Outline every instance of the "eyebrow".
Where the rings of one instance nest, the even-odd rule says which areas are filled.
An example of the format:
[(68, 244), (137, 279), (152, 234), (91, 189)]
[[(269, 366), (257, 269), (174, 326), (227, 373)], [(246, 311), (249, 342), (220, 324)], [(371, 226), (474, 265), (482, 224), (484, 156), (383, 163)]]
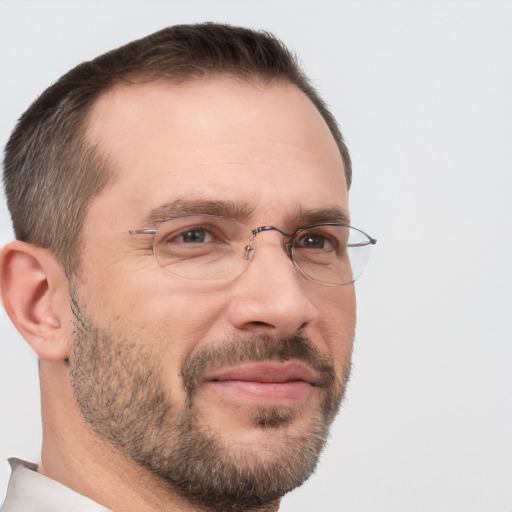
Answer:
[(165, 220), (175, 217), (189, 215), (213, 215), (233, 218), (241, 220), (245, 220), (251, 217), (254, 213), (254, 209), (250, 208), (246, 203), (223, 201), (201, 200), (192, 200), (178, 199), (171, 202), (158, 206), (150, 211), (144, 220), (145, 225), (152, 227)]
[[(163, 221), (175, 217), (190, 215), (213, 215), (232, 218), (242, 221), (246, 221), (255, 216), (255, 209), (251, 207), (246, 203), (228, 201), (206, 200), (195, 200), (178, 199), (161, 205), (151, 210), (143, 221), (145, 226), (151, 228)], [(292, 217), (292, 222), (301, 225), (328, 223), (338, 223), (346, 225), (350, 225), (350, 218), (348, 212), (344, 209), (338, 206), (332, 206), (327, 208), (313, 209), (305, 209), (299, 208)]]
[(338, 206), (333, 206), (328, 208), (304, 210), (299, 210), (295, 216), (296, 219), (302, 223), (311, 224), (334, 223), (344, 224), (348, 226), (350, 223), (350, 217), (348, 211)]

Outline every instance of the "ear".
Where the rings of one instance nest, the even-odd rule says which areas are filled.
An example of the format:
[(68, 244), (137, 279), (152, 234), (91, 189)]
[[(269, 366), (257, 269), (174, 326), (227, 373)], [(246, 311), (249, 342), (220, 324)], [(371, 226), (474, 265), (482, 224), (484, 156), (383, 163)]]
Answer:
[(69, 285), (63, 269), (50, 251), (16, 240), (5, 245), (0, 252), (0, 291), (4, 308), (14, 325), (31, 346), (40, 359), (56, 361), (67, 359), (69, 350), (68, 330), (63, 328), (69, 316)]

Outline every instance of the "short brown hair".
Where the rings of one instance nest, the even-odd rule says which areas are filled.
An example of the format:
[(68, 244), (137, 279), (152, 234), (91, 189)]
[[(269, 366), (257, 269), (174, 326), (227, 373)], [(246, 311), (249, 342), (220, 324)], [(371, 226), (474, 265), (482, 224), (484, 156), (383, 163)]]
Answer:
[(4, 178), (7, 200), (17, 238), (52, 250), (62, 265), (71, 273), (78, 270), (81, 229), (89, 201), (102, 190), (114, 177), (105, 158), (85, 141), (85, 122), (95, 101), (103, 92), (123, 81), (162, 79), (175, 83), (210, 75), (225, 74), (248, 80), (255, 78), (293, 83), (308, 96), (326, 122), (338, 146), (344, 163), (347, 186), (351, 184), (351, 164), (349, 154), (335, 119), (300, 68), (295, 58), (282, 42), (269, 33), (221, 24), (206, 23), (195, 25), (179, 25), (167, 28), (104, 54), (90, 61), (82, 63), (63, 76), (37, 99), (21, 117), (6, 146), (4, 162)]

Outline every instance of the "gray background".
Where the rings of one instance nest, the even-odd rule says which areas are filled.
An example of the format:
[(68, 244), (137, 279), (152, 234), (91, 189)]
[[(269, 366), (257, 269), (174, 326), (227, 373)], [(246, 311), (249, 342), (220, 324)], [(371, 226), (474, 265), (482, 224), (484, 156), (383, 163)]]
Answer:
[[(37, 95), (68, 69), (83, 60), (172, 23), (213, 20), (272, 30), (296, 51), (339, 120), (355, 162), (351, 206), (354, 224), (380, 239), (366, 272), (357, 284), (359, 314), (353, 376), (347, 399), (318, 470), (308, 483), (284, 499), (282, 511), (359, 512), (512, 511), (512, 305), (511, 234), (512, 148), (512, 3), (508, 1), (239, 1), (54, 1), (0, 0), (0, 142), (3, 146), (17, 118)], [(2, 312), (0, 322), (0, 457), (15, 455), (37, 461), (41, 437), (36, 360)], [(0, 243), (12, 238), (4, 197), (0, 197)], [(0, 473), (0, 498), (4, 490), (7, 470), (3, 463)]]

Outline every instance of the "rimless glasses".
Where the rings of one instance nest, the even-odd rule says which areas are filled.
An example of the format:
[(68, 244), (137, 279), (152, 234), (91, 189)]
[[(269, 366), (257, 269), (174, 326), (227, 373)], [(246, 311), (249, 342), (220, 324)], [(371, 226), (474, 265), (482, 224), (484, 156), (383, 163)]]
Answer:
[(325, 223), (303, 226), (291, 234), (273, 226), (263, 226), (252, 229), (235, 219), (211, 215), (186, 215), (163, 220), (154, 229), (132, 230), (127, 232), (132, 235), (145, 234), (153, 234), (153, 251), (157, 261), (168, 272), (186, 279), (212, 281), (228, 281), (241, 275), (251, 262), (256, 250), (256, 238), (258, 234), (269, 231), (276, 231), (282, 234), (284, 238), (283, 248), (300, 272), (308, 279), (319, 284), (329, 286), (338, 286), (351, 283), (360, 276), (369, 257), (372, 247), (378, 241), (359, 229), (346, 225), (334, 223)]

